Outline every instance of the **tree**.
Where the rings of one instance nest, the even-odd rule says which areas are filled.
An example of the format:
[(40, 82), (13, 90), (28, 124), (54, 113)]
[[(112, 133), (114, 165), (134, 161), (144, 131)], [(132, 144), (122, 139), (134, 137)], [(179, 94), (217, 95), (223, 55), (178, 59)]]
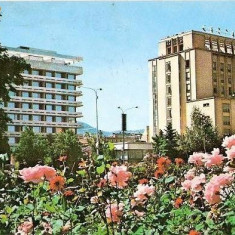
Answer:
[(39, 163), (43, 164), (52, 162), (51, 161), (50, 156), (50, 146), (49, 142), (46, 137), (45, 137), (40, 134), (35, 134), (32, 129), (28, 128), (26, 128), (26, 129), (21, 135), (19, 144), (17, 145), (15, 150), (13, 154), (16, 158), (17, 161), (28, 166), (34, 166)]
[(80, 143), (78, 142), (78, 138), (76, 134), (72, 131), (71, 130), (67, 130), (67, 131), (56, 134), (56, 136), (52, 145), (52, 156), (55, 163), (60, 156), (65, 155), (67, 156), (67, 163), (69, 166), (73, 166), (73, 164), (82, 158), (82, 152)]
[(187, 155), (192, 153), (194, 152), (198, 152), (202, 151), (205, 152), (212, 151), (214, 146), (219, 146), (221, 143), (221, 139), (215, 127), (213, 126), (212, 121), (210, 117), (205, 115), (201, 112), (199, 108), (194, 108), (192, 113), (191, 116), (191, 127), (187, 128), (185, 134), (180, 137), (178, 144), (179, 142), (179, 147), (178, 149), (182, 152)]
[(26, 69), (30, 69), (30, 65), (26, 63), (26, 61), (22, 58), (21, 58), (14, 56), (10, 57), (7, 53), (7, 50), (0, 45), (0, 153), (5, 151), (9, 151), (8, 138), (5, 137), (4, 134), (7, 129), (7, 123), (11, 121), (11, 119), (7, 116), (2, 107), (4, 103), (5, 104), (10, 100), (9, 91), (11, 91), (15, 92), (16, 90), (13, 85), (22, 85), (24, 77), (20, 74)]

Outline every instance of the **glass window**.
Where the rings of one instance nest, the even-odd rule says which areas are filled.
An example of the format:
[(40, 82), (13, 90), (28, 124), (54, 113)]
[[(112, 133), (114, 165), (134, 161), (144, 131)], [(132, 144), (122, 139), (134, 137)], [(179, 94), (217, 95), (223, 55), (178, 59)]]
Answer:
[(46, 116), (46, 121), (49, 122), (53, 122), (53, 117), (51, 116)]
[(29, 74), (29, 71), (28, 70), (24, 70), (24, 74)]
[(14, 115), (16, 114), (8, 114), (8, 117), (13, 120), (14, 120), (16, 116)]
[(15, 108), (15, 103), (13, 102), (8, 102), (8, 108)]
[(55, 77), (60, 78), (61, 78), (61, 73), (56, 72), (55, 75)]
[(211, 49), (210, 42), (209, 38), (208, 40), (207, 38), (205, 41), (205, 48), (209, 50)]
[(46, 88), (52, 88), (52, 83), (46, 82)]
[(8, 131), (9, 132), (15, 132), (15, 126), (8, 125), (10, 126), (7, 127)]
[(15, 137), (9, 137), (8, 140), (9, 144), (15, 144)]
[(166, 81), (167, 83), (171, 83), (171, 76), (172, 75), (168, 74), (166, 76)]
[(171, 66), (170, 62), (167, 62), (166, 65), (166, 72), (170, 72), (171, 70)]
[(40, 93), (37, 93), (33, 92), (32, 95), (33, 98), (40, 98)]
[(226, 103), (222, 104), (223, 113), (224, 112), (230, 112), (230, 105)]
[(167, 118), (172, 118), (172, 116), (171, 109), (167, 109)]
[(39, 75), (39, 70), (32, 70), (32, 74), (35, 75)]
[(53, 98), (52, 94), (46, 94), (46, 99), (53, 99)]
[(22, 106), (23, 109), (29, 109), (29, 104), (27, 103), (23, 103)]
[(33, 121), (41, 121), (41, 116), (39, 115), (33, 115)]
[(62, 111), (62, 106), (56, 106), (56, 111)]
[(232, 54), (232, 46), (229, 44), (227, 44), (226, 47), (227, 53)]
[(52, 105), (46, 105), (46, 110), (51, 111), (52, 109)]
[(12, 91), (9, 91), (9, 95), (10, 97), (15, 96), (16, 96), (16, 93)]
[(62, 100), (62, 95), (56, 95), (56, 100)]
[(56, 84), (56, 89), (62, 89), (62, 88), (61, 84)]
[(47, 77), (52, 77), (52, 72), (47, 71), (46, 74)]
[(40, 131), (40, 127), (33, 127), (33, 131), (36, 133), (39, 133)]
[(169, 85), (167, 88), (167, 94), (170, 95), (171, 93), (171, 87)]
[(187, 60), (185, 62), (185, 67), (188, 68), (190, 67), (190, 62), (191, 61)]
[(68, 79), (71, 80), (75, 80), (75, 75), (73, 74), (68, 74)]
[(223, 125), (230, 125), (230, 117), (228, 116), (223, 116)]
[(53, 128), (51, 127), (47, 127), (46, 130), (47, 133), (53, 133)]
[(75, 86), (73, 85), (68, 85), (68, 90), (75, 90)]
[(62, 122), (62, 117), (56, 117), (56, 122)]
[(216, 66), (217, 68), (217, 63), (214, 61), (212, 66), (214, 71), (215, 70), (217, 69)]
[(33, 104), (33, 108), (34, 110), (38, 110), (39, 108), (39, 104)]
[(35, 81), (33, 81), (32, 84), (32, 86), (39, 87), (39, 82)]
[(223, 71), (224, 71), (224, 63), (220, 63), (220, 70)]
[(22, 115), (22, 120), (25, 121), (29, 121), (29, 115)]
[(22, 92), (22, 97), (29, 97), (29, 92)]
[(71, 101), (75, 101), (76, 99), (75, 98), (77, 97), (73, 96), (68, 96), (68, 100)]
[(218, 51), (218, 45), (217, 41), (212, 41), (212, 50), (217, 51)]
[(68, 107), (68, 111), (71, 112), (75, 112), (75, 107)]
[(227, 67), (228, 72), (231, 72), (231, 64), (228, 64)]

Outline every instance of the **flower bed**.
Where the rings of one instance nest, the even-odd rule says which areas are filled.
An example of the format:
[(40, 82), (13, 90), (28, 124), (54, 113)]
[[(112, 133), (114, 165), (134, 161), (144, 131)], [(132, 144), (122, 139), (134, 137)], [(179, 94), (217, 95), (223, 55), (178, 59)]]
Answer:
[(1, 170), (1, 179), (0, 234), (95, 234), (99, 235), (106, 234), (186, 234), (194, 235), (199, 234), (235, 234), (235, 186), (234, 182), (235, 162), (235, 135), (224, 139), (223, 146), (226, 151), (226, 156), (221, 155), (219, 149), (215, 149), (210, 153), (193, 153), (186, 164), (182, 158), (171, 160), (164, 156), (146, 155), (143, 162), (133, 165), (113, 161), (107, 156), (97, 156), (88, 149), (84, 154), (84, 158), (77, 162), (79, 169), (75, 172), (66, 166), (67, 157), (60, 157), (61, 166), (58, 170), (48, 166), (38, 166), (16, 170)]

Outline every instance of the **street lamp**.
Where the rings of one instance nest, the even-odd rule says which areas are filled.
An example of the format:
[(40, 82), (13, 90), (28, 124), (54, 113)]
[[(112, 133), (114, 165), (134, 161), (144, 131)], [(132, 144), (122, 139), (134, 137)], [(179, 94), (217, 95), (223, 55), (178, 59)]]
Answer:
[(96, 152), (98, 156), (99, 154), (99, 135), (98, 120), (98, 93), (96, 92), (101, 91), (102, 91), (102, 88), (94, 89), (95, 88), (86, 87), (82, 86), (81, 88), (89, 89), (93, 91), (94, 91), (96, 99)]
[(139, 107), (137, 106), (131, 107), (124, 110), (123, 109), (123, 108), (119, 106), (118, 109), (120, 109), (122, 112), (122, 140), (123, 144), (122, 153), (122, 160), (124, 160), (125, 143), (125, 138), (126, 124), (126, 120), (127, 122), (126, 117), (126, 111), (133, 109), (137, 109)]

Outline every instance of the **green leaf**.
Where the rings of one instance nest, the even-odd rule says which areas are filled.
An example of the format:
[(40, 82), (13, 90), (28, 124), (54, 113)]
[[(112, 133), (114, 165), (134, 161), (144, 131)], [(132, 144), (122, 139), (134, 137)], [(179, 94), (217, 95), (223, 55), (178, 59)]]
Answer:
[(171, 176), (167, 178), (166, 177), (165, 182), (167, 184), (173, 182), (175, 178), (175, 176)]
[(52, 221), (53, 234), (58, 234), (60, 231), (63, 225), (63, 221), (59, 219), (57, 220)]
[(110, 142), (108, 142), (109, 151), (110, 149), (111, 151), (114, 150), (115, 146), (114, 143)]
[(77, 171), (77, 174), (81, 175), (82, 177), (86, 175), (86, 171), (84, 169), (82, 170)]
[(99, 155), (97, 158), (97, 160), (103, 160), (104, 158), (104, 156), (103, 155)]
[(69, 178), (67, 181), (67, 183), (71, 183), (75, 180), (73, 178)]
[(83, 206), (79, 206), (77, 209), (77, 211), (82, 211), (86, 208)]
[(105, 166), (103, 163), (102, 165), (96, 168), (96, 170), (98, 174), (102, 174), (105, 170)]

